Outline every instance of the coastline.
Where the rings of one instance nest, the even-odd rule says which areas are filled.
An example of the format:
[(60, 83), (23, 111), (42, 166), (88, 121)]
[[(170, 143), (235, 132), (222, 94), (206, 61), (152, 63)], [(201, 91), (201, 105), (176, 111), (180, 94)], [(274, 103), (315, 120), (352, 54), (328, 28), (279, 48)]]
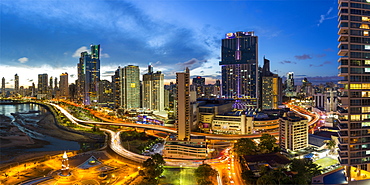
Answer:
[[(50, 142), (45, 140), (32, 138), (23, 132), (15, 125), (11, 123), (13, 119), (7, 116), (0, 114), (0, 127), (1, 131), (0, 136), (0, 166), (8, 165), (15, 162), (19, 162), (33, 158), (37, 157), (41, 157), (47, 155), (53, 155), (60, 154), (61, 150), (57, 149), (54, 151), (27, 151), (27, 149), (36, 148), (41, 148), (46, 145), (50, 145)], [(17, 114), (13, 114), (15, 117), (15, 122), (25, 128), (43, 135), (52, 137), (58, 139), (62, 140), (79, 142), (88, 143), (97, 143), (104, 142), (105, 140), (104, 136), (94, 135), (94, 134), (77, 131), (58, 125), (55, 120), (54, 115), (48, 110), (46, 113), (32, 117), (38, 120), (36, 123), (28, 124), (21, 116), (17, 116)]]

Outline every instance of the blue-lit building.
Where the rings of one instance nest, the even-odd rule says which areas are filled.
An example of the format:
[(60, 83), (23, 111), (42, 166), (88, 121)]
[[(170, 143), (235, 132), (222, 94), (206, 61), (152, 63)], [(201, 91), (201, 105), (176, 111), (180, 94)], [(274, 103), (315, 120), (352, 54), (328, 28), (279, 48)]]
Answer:
[(221, 65), (222, 79), (222, 97), (227, 98), (258, 98), (257, 96), (258, 92), (257, 88), (258, 76), (258, 37), (254, 35), (254, 32), (237, 32), (235, 33), (227, 33), (225, 39), (222, 39), (221, 56), (221, 60), (219, 64)]
[(80, 56), (78, 67), (78, 88), (80, 100), (86, 105), (89, 105), (93, 103), (97, 103), (98, 101), (98, 84), (100, 80), (100, 45), (91, 45), (91, 51), (90, 53), (86, 52), (87, 51), (81, 53), (81, 58)]

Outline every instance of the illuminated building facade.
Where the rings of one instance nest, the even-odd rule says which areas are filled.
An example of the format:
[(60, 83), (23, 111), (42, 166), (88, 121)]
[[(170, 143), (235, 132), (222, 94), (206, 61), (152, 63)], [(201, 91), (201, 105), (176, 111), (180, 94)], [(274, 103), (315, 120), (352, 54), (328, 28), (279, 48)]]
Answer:
[(235, 33), (230, 33), (226, 34), (226, 38), (222, 39), (221, 56), (221, 60), (219, 64), (221, 65), (222, 79), (222, 97), (227, 98), (257, 98), (258, 91), (257, 87), (258, 77), (258, 37), (254, 35), (254, 32), (237, 32)]
[(39, 99), (46, 98), (48, 94), (48, 74), (44, 73), (45, 74), (39, 74), (38, 77), (37, 94), (37, 99)]
[(261, 86), (261, 95), (260, 97), (262, 109), (278, 109), (278, 104), (279, 106), (282, 102), (282, 81), (280, 77), (276, 74), (272, 73), (270, 70), (270, 62), (269, 60), (264, 58), (264, 63), (261, 76), (262, 81)]
[(285, 95), (288, 97), (296, 96), (297, 94), (295, 90), (296, 90), (294, 80), (294, 73), (292, 72), (288, 72), (286, 78), (287, 78), (286, 81)]
[(82, 52), (79, 60), (78, 69), (78, 90), (80, 98), (86, 106), (87, 105), (93, 104), (98, 102), (98, 84), (100, 80), (100, 45), (91, 45), (90, 49), (92, 49), (90, 53), (86, 52)]
[(338, 26), (339, 30), (338, 32), (339, 36), (338, 41), (340, 42), (338, 46), (339, 50), (338, 55), (340, 56), (339, 61), (339, 76), (344, 78), (338, 82), (345, 87), (340, 89), (339, 106), (341, 107), (338, 126), (340, 130), (339, 135), (339, 158), (341, 165), (346, 166), (347, 176), (351, 176), (349, 168), (351, 166), (359, 168), (363, 170), (370, 171), (370, 134), (369, 130), (370, 126), (370, 62), (370, 39), (369, 35), (370, 29), (370, 2), (367, 0), (338, 0), (338, 7), (339, 11), (338, 16), (339, 23)]
[(67, 73), (62, 73), (60, 76), (60, 81), (59, 85), (60, 93), (60, 98), (64, 99), (68, 99), (69, 95), (69, 90), (68, 77), (68, 73), (66, 72)]
[(205, 78), (200, 77), (202, 76), (197, 76), (195, 79), (194, 77), (192, 83), (193, 89), (196, 93), (196, 97), (199, 98), (204, 97), (205, 95)]
[(288, 150), (293, 151), (299, 150), (308, 147), (308, 120), (298, 117), (297, 117), (293, 114), (291, 115), (285, 116), (281, 119), (280, 124), (279, 141), (281, 149), (288, 151)]
[(124, 66), (122, 76), (123, 74), (121, 91), (123, 92), (122, 97), (123, 95), (123, 105), (122, 107), (126, 109), (136, 108), (140, 108), (140, 73), (139, 66), (130, 65), (125, 67)]
[(177, 111), (177, 128), (178, 140), (190, 140), (191, 127), (190, 114), (190, 73), (188, 68), (186, 68), (185, 72), (182, 72), (176, 73), (177, 94), (176, 99), (177, 97), (177, 107), (176, 105)]
[(163, 75), (160, 71), (154, 72), (153, 73), (153, 68), (150, 64), (148, 67), (148, 73), (147, 73), (143, 75), (142, 88), (142, 108), (147, 109), (155, 111), (164, 111), (164, 106), (165, 102), (164, 95), (164, 73)]

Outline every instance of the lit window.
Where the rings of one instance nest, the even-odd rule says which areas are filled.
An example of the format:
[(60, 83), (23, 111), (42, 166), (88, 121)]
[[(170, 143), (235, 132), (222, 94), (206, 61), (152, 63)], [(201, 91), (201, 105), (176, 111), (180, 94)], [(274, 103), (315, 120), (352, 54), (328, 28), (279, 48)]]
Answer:
[(369, 25), (367, 24), (361, 24), (360, 28), (365, 29), (370, 29)]
[(365, 68), (365, 72), (370, 72), (370, 68)]
[(370, 49), (370, 45), (365, 45), (365, 50), (369, 50)]
[[(362, 113), (365, 113), (370, 112), (370, 107), (362, 107)], [(369, 125), (370, 127), (370, 123), (369, 121)]]
[(369, 17), (362, 17), (362, 21), (370, 21)]
[(365, 31), (363, 32), (364, 36), (369, 36), (369, 31)]
[(370, 60), (365, 60), (364, 63), (366, 65), (370, 65)]

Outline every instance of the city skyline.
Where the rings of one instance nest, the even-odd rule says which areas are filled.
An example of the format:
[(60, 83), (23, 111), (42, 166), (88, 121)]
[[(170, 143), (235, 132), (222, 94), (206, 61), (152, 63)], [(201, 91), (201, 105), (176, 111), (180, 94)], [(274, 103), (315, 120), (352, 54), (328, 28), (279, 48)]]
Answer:
[[(306, 6), (306, 1), (204, 1), (200, 2), (192, 1), (88, 1), (66, 3), (55, 1), (1, 1), (1, 36), (2, 42), (0, 67), (7, 70), (3, 72), (8, 88), (14, 86), (14, 74), (18, 73), (21, 86), (27, 87), (37, 80), (37, 75), (47, 73), (54, 78), (67, 71), (70, 76), (69, 82), (73, 83), (77, 76), (77, 64), (80, 53), (89, 49), (89, 44), (101, 44), (101, 69), (102, 79), (110, 79), (118, 66), (136, 65), (140, 67), (142, 74), (146, 72), (146, 67), (150, 62), (158, 71), (162, 71), (167, 82), (175, 79), (175, 73), (189, 67), (193, 75), (205, 77), (208, 84), (220, 78), (220, 68), (219, 64), (221, 53), (221, 39), (225, 38), (225, 33), (240, 31), (254, 31), (259, 38), (259, 62), (264, 56), (271, 61), (271, 71), (283, 77), (288, 72), (293, 71), (296, 77), (320, 77), (324, 79), (332, 79), (337, 77), (337, 24), (336, 1), (312, 1), (310, 6)], [(81, 13), (81, 9), (87, 10)]]

